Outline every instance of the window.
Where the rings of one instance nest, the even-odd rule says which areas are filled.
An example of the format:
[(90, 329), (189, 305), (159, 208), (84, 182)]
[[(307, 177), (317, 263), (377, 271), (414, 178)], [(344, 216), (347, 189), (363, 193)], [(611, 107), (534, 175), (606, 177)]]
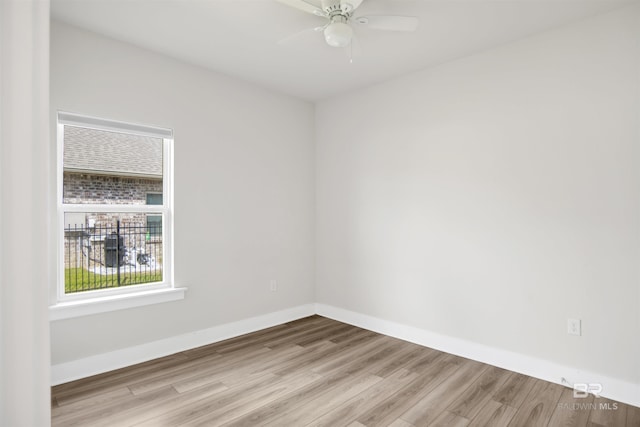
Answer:
[(173, 290), (172, 261), (172, 172), (173, 134), (171, 130), (59, 112), (58, 117), (58, 185), (59, 271), (57, 287), (57, 307), (108, 298), (153, 294), (157, 296), (159, 290)]
[[(148, 236), (149, 238), (153, 237), (162, 236), (162, 216), (149, 214), (146, 216), (147, 230)], [(148, 193), (146, 196), (146, 205), (163, 205), (163, 197), (161, 193), (160, 194)]]

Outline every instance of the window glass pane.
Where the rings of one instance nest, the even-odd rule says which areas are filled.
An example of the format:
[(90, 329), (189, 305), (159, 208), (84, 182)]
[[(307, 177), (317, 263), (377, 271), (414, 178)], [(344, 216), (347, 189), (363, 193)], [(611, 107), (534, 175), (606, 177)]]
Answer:
[(163, 203), (163, 196), (162, 194), (158, 194), (148, 193), (146, 196), (146, 204), (149, 205), (162, 205)]
[[(84, 212), (82, 213), (66, 213), (64, 231), (64, 279), (65, 293), (74, 293), (83, 291), (121, 287), (125, 286), (158, 282), (163, 280), (162, 214), (146, 215), (142, 213), (124, 213)], [(149, 218), (158, 218), (160, 226), (153, 229), (154, 234), (150, 233), (149, 226), (146, 222)]]
[(156, 204), (148, 203), (147, 194), (152, 193), (161, 194), (163, 187), (163, 139), (66, 125), (64, 129), (63, 182), (63, 203), (84, 204)]
[(162, 235), (162, 216), (158, 215), (147, 215), (147, 231), (149, 236), (156, 237)]

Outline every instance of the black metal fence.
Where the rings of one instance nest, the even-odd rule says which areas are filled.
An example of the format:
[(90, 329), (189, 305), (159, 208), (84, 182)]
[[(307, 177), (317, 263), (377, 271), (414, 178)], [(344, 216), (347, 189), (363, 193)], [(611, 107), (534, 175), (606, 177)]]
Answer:
[(162, 228), (160, 223), (141, 224), (135, 223), (124, 223), (117, 220), (112, 223), (91, 227), (74, 225), (65, 228), (64, 267), (65, 293), (69, 293), (157, 282), (162, 282), (162, 264), (163, 259), (162, 242)]

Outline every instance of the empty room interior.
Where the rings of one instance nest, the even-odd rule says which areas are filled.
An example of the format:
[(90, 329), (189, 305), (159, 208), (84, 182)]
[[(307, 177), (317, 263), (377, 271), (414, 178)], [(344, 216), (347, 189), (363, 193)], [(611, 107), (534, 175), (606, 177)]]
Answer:
[(0, 425), (5, 426), (414, 426), (640, 426), (640, 2), (616, 0), (423, 0), (3, 0), (0, 6), (0, 151), (0, 310)]

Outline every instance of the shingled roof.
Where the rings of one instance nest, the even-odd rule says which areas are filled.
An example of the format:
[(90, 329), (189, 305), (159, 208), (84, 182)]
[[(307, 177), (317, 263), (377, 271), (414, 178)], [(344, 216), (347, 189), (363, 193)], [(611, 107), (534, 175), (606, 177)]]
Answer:
[(162, 139), (72, 126), (65, 126), (64, 143), (64, 170), (71, 172), (93, 172), (103, 174), (123, 176), (141, 176), (162, 178), (163, 162), (162, 164), (163, 144)]

